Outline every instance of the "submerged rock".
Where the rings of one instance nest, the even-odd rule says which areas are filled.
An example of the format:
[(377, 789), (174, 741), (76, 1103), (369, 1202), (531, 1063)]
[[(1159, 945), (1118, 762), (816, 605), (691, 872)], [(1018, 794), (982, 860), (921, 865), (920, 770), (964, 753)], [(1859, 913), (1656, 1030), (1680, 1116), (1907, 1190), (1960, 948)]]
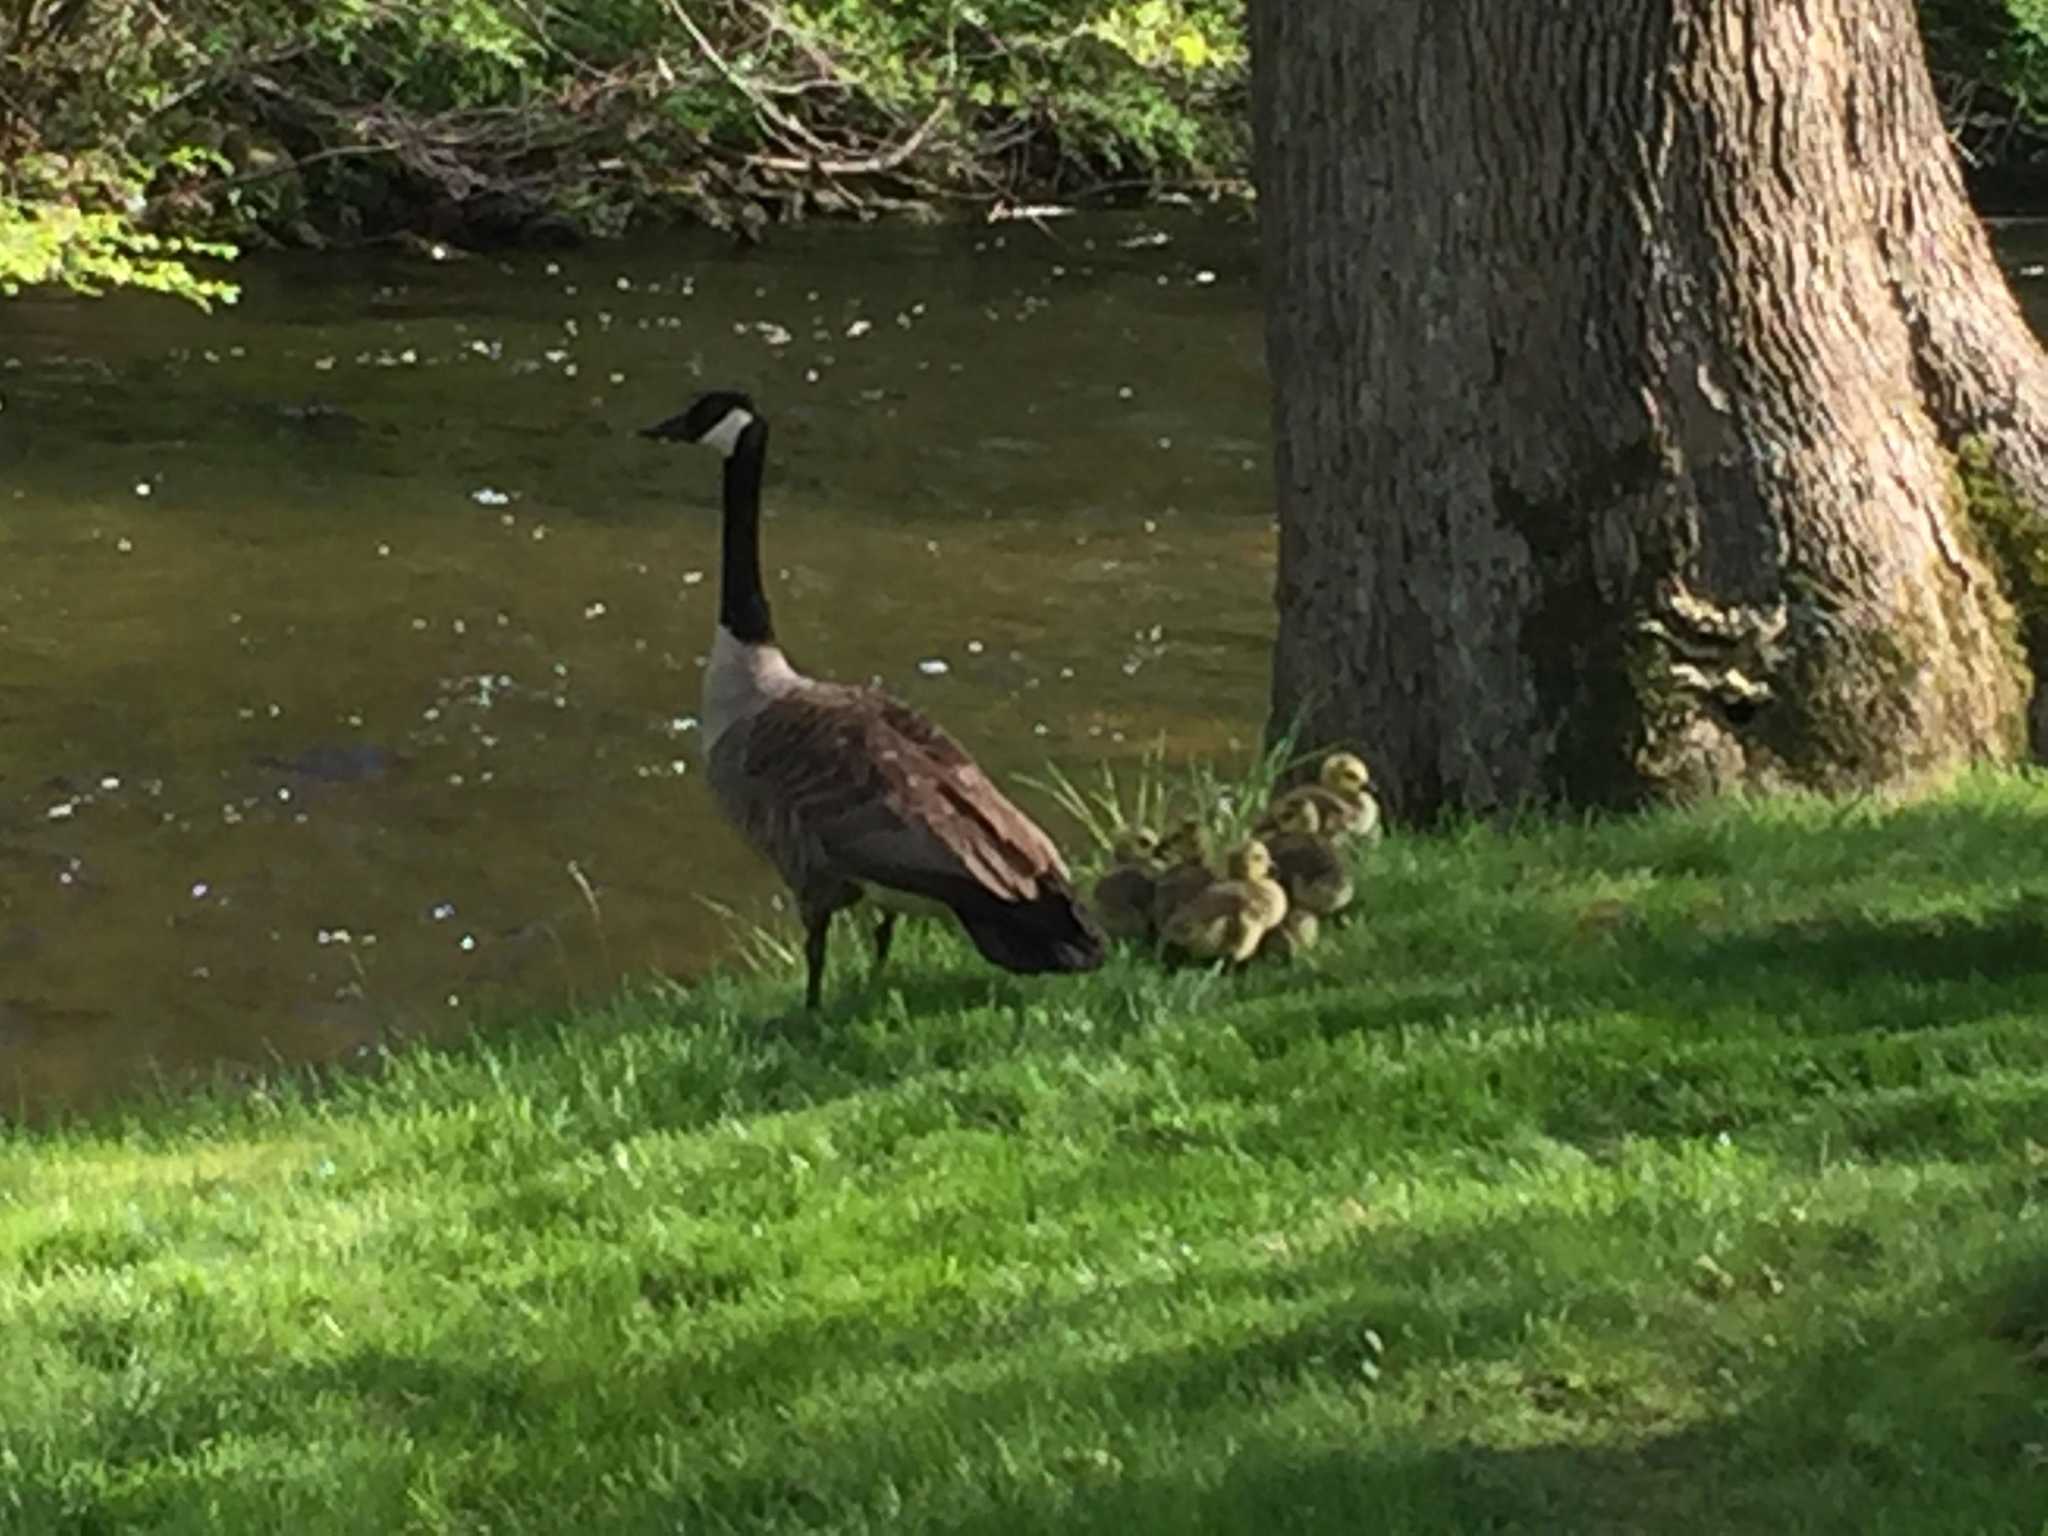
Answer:
[(381, 781), (409, 765), (409, 758), (390, 749), (370, 743), (314, 746), (288, 757), (265, 754), (255, 757), (256, 764), (321, 782), (338, 784)]

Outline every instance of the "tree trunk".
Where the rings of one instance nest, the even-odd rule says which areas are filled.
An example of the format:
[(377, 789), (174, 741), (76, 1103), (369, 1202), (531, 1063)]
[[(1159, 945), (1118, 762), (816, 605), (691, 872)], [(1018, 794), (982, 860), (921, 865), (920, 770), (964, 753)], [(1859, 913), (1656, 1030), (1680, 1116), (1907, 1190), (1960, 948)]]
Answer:
[[(1910, 0), (1581, 0), (1571, 5), (1469, 0), (1252, 0), (1256, 116), (1281, 519), (1274, 727), (1301, 721), (1308, 741), (1360, 744), (1397, 815), (1553, 801), (1621, 805), (1732, 786), (1888, 787), (2027, 750), (2034, 671), (2048, 672), (2048, 546), (2035, 510), (2048, 504), (2048, 370), (1966, 201), (1929, 84)], [(2032, 744), (2048, 746), (2048, 717), (2034, 704)]]

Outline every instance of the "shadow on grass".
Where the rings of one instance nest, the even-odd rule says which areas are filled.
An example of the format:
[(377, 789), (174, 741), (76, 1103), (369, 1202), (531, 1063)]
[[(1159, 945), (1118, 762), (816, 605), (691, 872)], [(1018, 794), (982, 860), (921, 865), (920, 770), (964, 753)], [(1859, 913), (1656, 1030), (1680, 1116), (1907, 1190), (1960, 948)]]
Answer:
[(1952, 913), (1917, 918), (1831, 917), (1781, 924), (1759, 932), (1621, 945), (1617, 958), (1665, 966), (1677, 961), (1696, 976), (1743, 987), (1759, 976), (1798, 986), (1862, 987), (1873, 981), (1942, 984), (1986, 982), (2032, 986), (2048, 997), (2048, 895), (2029, 894), (1979, 914)]
[(1262, 1061), (1278, 1062), (1310, 1045), (1375, 1049), (1382, 1072), (1451, 1048), (1496, 1060), (1480, 1081), (1527, 1113), (1587, 1135), (1711, 1133), (1750, 1124), (1759, 1113), (1797, 1110), (1818, 1096), (1926, 1090), (1943, 1081), (2048, 1065), (2048, 1035), (2033, 1023), (2048, 1009), (2048, 904), (2022, 898), (1981, 914), (1904, 919), (1852, 916), (1777, 925), (1758, 932), (1638, 926), (1585, 939), (1568, 937), (1525, 965), (1390, 972), (1391, 980), (1297, 986), (1284, 977), (1259, 981), (1221, 1011)]
[[(1426, 1245), (1400, 1264), (1402, 1285), (1360, 1284), (1350, 1252), (1315, 1278), (1335, 1295), (1316, 1316), (1219, 1345), (1161, 1350), (1098, 1369), (1019, 1368), (984, 1390), (936, 1387), (898, 1404), (886, 1426), (845, 1430), (746, 1476), (718, 1476), (701, 1491), (702, 1508), (728, 1520), (837, 1525), (880, 1484), (906, 1490), (950, 1464), (972, 1487), (933, 1490), (928, 1508), (905, 1510), (904, 1528), (970, 1533), (1191, 1531), (1642, 1532), (1914, 1531), (2036, 1536), (2040, 1446), (2048, 1389), (1993, 1327), (2001, 1309), (1980, 1295), (1924, 1321), (1909, 1313), (1867, 1320), (1875, 1344), (1840, 1337), (1750, 1360), (1740, 1374), (1703, 1307), (1691, 1360), (1658, 1362), (1659, 1371), (1692, 1378), (1696, 1400), (1675, 1411), (1621, 1374), (1534, 1364), (1525, 1326), (1541, 1304), (1518, 1286), (1523, 1309), (1498, 1296), (1430, 1339), (1418, 1286), (1444, 1255)], [(1364, 1341), (1369, 1327), (1395, 1341), (1376, 1380), (1380, 1352)], [(1487, 1247), (1503, 1235), (1489, 1229), (1469, 1241)], [(946, 1504), (980, 1506), (947, 1518)], [(1051, 1336), (1059, 1319), (1035, 1320)]]
[[(109, 1481), (97, 1496), (26, 1481), (23, 1507), (78, 1514), (45, 1529), (152, 1529), (122, 1489), (148, 1487), (158, 1509), (264, 1497), (311, 1502), (340, 1475), (314, 1441), (266, 1494), (210, 1461), (209, 1447), (277, 1443), (319, 1426), (374, 1437), (389, 1521), (403, 1517), (410, 1468), (429, 1465), (450, 1514), (506, 1530), (1133, 1532), (1948, 1532), (2037, 1534), (2048, 1380), (2021, 1362), (2048, 1334), (2048, 1275), (1948, 1292), (1946, 1259), (1923, 1246), (1911, 1256), (1920, 1279), (1898, 1284), (1899, 1256), (1865, 1241), (1855, 1213), (1781, 1229), (1753, 1222), (1721, 1249), (1725, 1290), (1644, 1258), (1644, 1228), (1603, 1211), (1517, 1210), (1430, 1229), (1366, 1222), (1283, 1264), (1250, 1232), (1237, 1256), (1082, 1295), (989, 1293), (903, 1312), (870, 1304), (794, 1317), (774, 1305), (775, 1273), (544, 1264), (418, 1349), (363, 1344), (314, 1360), (222, 1358), (186, 1373), (151, 1366), (170, 1335), (95, 1365), (125, 1378), (149, 1366), (153, 1391), (108, 1398), (91, 1433)], [(1680, 1200), (1654, 1214), (1659, 1241), (1673, 1254), (1704, 1250), (1731, 1218)], [(1960, 1193), (1940, 1212), (1967, 1224), (1939, 1240), (1982, 1254), (2002, 1218)], [(198, 1311), (175, 1337), (181, 1355), (216, 1326)], [(567, 1334), (531, 1326), (570, 1295)], [(509, 1496), (551, 1521), (507, 1519)], [(1789, 1289), (1755, 1284), (1767, 1256)], [(743, 1311), (755, 1282), (768, 1285), (767, 1304)]]

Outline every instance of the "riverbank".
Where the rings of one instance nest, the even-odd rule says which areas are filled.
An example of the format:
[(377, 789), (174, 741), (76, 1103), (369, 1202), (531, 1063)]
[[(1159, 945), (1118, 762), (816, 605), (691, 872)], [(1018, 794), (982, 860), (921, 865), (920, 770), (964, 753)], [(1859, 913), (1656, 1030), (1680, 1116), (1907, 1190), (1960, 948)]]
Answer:
[(1138, 191), (1226, 192), (1242, 185), (1249, 141), (1241, 0), (1000, 0), (968, 10), (949, 5), (786, 5), (777, 0), (636, 0), (563, 12), (492, 0), (451, 7), (385, 0), (338, 8), (175, 0), (140, 19), (105, 0), (25, 0), (12, 37), (0, 39), (0, 281), (176, 282), (178, 250), (151, 246), (148, 236), (311, 246), (400, 238), (442, 248), (562, 242), (684, 220), (749, 234), (806, 214), (957, 213), (1055, 200), (1095, 202)]
[(1364, 862), (1361, 912), (1309, 969), (1224, 979), (1130, 962), (1066, 985), (990, 977), (949, 937), (912, 935), (883, 994), (837, 988), (816, 1026), (779, 1024), (797, 986), (791, 970), (633, 996), (573, 1019), (516, 1026), (459, 1048), (394, 1052), (375, 1071), (125, 1109), (0, 1146), (0, 1531), (767, 1530), (1555, 1530), (2033, 1532), (2041, 1506), (2048, 1327), (2047, 1123), (2048, 781), (1987, 777), (1906, 809), (1791, 800), (1605, 823), (1396, 839)]

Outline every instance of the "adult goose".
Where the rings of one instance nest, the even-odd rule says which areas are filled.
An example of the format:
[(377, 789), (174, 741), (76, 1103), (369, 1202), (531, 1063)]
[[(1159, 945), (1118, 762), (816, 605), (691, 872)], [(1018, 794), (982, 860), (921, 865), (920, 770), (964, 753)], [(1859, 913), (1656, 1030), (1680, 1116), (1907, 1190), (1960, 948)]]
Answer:
[(724, 457), (720, 612), (704, 680), (700, 721), (710, 785), (723, 814), (780, 873), (795, 897), (805, 932), (807, 1009), (819, 1006), (830, 919), (865, 895), (884, 910), (874, 933), (877, 972), (886, 963), (897, 913), (954, 916), (987, 961), (1018, 973), (1075, 972), (1096, 969), (1105, 958), (1105, 938), (1074, 892), (1066, 865), (1047, 833), (1003, 795), (953, 738), (920, 713), (880, 690), (813, 679), (795, 670), (776, 642), (759, 566), (759, 524), (768, 424), (745, 394), (723, 391), (704, 394), (681, 413), (643, 431), (647, 438), (709, 446)]

